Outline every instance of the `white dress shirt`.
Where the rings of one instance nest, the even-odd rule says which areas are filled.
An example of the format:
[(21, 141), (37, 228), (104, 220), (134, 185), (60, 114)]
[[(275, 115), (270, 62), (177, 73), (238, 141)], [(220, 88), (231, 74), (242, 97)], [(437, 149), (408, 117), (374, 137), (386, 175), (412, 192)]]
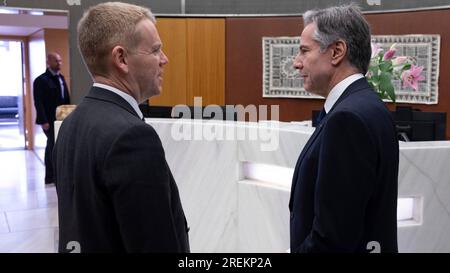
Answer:
[(327, 97), (324, 106), (325, 112), (328, 113), (339, 98), (348, 87), (349, 86), (354, 82), (365, 76), (361, 73), (357, 73), (350, 76), (349, 76), (334, 86)]
[(132, 107), (141, 119), (143, 119), (143, 115), (139, 108), (137, 101), (131, 96), (128, 94), (114, 87), (107, 85), (99, 83), (94, 83), (93, 86), (96, 87), (102, 88), (112, 92), (120, 96), (128, 102)]
[(60, 94), (62, 99), (64, 99), (65, 96), (64, 95), (65, 90), (64, 87), (64, 83), (61, 77), (61, 74), (58, 72), (53, 71), (51, 68), (48, 68), (48, 69), (53, 76), (57, 76), (59, 81), (60, 86), (61, 94)]

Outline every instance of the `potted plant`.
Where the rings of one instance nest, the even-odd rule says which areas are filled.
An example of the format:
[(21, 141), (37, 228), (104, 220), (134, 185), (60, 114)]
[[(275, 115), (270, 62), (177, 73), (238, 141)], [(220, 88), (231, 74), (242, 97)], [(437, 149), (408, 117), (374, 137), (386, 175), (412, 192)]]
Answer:
[(372, 49), (371, 62), (366, 77), (369, 83), (372, 87), (379, 95), (381, 99), (389, 99), (395, 103), (395, 90), (391, 80), (397, 79), (401, 79), (402, 84), (410, 87), (417, 91), (418, 87), (418, 82), (426, 78), (422, 75), (423, 67), (414, 65), (415, 59), (409, 56), (402, 56), (394, 57), (396, 52), (396, 44), (392, 45), (389, 50), (385, 52), (379, 45), (372, 43)]

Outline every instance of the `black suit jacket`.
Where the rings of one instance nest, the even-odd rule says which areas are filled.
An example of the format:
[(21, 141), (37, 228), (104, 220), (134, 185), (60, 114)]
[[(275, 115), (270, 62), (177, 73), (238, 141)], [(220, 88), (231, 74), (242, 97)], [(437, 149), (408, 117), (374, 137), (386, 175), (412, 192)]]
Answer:
[(65, 80), (63, 75), (61, 73), (60, 75), (63, 81), (64, 89), (64, 98), (61, 97), (61, 89), (59, 80), (57, 76), (53, 76), (53, 74), (47, 68), (46, 72), (37, 77), (33, 82), (33, 86), (34, 102), (36, 110), (36, 124), (43, 124), (48, 123), (53, 127), (53, 123), (56, 119), (56, 109), (59, 105), (68, 104), (70, 103), (70, 97), (68, 88)]
[(396, 217), (397, 201), (399, 149), (393, 120), (389, 112), (378, 96), (369, 86), (364, 77), (351, 84), (345, 91), (312, 135), (302, 151), (297, 162), (293, 177), (289, 207), (291, 212), (290, 229), (291, 252), (366, 252), (371, 244), (379, 245), (382, 252), (397, 252), (397, 222)]
[(90, 92), (70, 115), (62, 123), (54, 149), (54, 166), (58, 198), (59, 220), (59, 252), (66, 252), (71, 240), (79, 243), (82, 252), (189, 252), (188, 229), (181, 203), (177, 186), (167, 163), (161, 141), (153, 128), (140, 119), (131, 106), (121, 97), (107, 90), (93, 87)]

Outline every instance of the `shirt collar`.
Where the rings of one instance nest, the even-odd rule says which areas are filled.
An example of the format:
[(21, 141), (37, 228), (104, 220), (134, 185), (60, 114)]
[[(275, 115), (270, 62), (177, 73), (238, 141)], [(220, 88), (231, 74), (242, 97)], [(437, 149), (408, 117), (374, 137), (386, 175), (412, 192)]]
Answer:
[(324, 107), (326, 113), (328, 113), (339, 98), (344, 92), (351, 84), (359, 79), (364, 77), (364, 75), (360, 73), (358, 73), (350, 76), (349, 76), (334, 86), (328, 95), (325, 102)]
[(55, 76), (59, 75), (59, 72), (56, 72), (54, 71), (50, 68), (48, 68), (48, 69), (53, 76)]
[(141, 120), (143, 117), (143, 115), (139, 108), (137, 101), (131, 96), (128, 94), (114, 87), (107, 85), (99, 83), (94, 83), (93, 86), (96, 87), (102, 88), (112, 92), (118, 95), (124, 99), (131, 105), (134, 110), (138, 115)]

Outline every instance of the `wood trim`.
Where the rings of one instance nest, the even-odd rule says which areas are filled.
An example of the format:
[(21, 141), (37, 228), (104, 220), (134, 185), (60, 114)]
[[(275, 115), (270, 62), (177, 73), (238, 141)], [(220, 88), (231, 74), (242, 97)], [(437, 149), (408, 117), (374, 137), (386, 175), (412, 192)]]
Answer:
[(25, 39), (26, 41), (26, 36), (18, 36), (4, 35), (0, 35), (0, 40), (15, 41), (22, 41), (22, 43)]
[(24, 50), (23, 58), (24, 58), (25, 65), (24, 78), (25, 76), (24, 85), (23, 99), (24, 103), (24, 115), (25, 119), (24, 123), (25, 129), (25, 148), (28, 150), (34, 150), (34, 127), (33, 108), (34, 108), (31, 91), (32, 90), (31, 85), (30, 67), (29, 58), (29, 44), (28, 38), (26, 38), (23, 46)]

